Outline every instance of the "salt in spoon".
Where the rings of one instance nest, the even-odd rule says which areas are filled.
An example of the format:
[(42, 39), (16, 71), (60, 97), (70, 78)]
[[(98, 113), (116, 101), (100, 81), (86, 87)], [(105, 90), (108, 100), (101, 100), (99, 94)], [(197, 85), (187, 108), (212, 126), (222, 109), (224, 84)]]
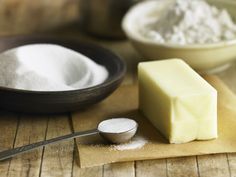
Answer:
[(119, 143), (124, 143), (128, 141), (134, 136), (136, 132), (138, 127), (138, 123), (135, 121), (131, 119), (125, 118), (114, 118), (112, 119), (108, 119), (103, 121), (99, 123), (97, 129), (90, 130), (86, 131), (72, 133), (67, 135), (65, 135), (47, 140), (42, 141), (27, 145), (0, 152), (0, 161), (13, 157), (19, 154), (27, 152), (37, 148), (41, 147), (58, 142), (75, 138), (79, 137), (83, 137), (91, 135), (99, 134), (107, 140), (112, 143), (121, 144)]

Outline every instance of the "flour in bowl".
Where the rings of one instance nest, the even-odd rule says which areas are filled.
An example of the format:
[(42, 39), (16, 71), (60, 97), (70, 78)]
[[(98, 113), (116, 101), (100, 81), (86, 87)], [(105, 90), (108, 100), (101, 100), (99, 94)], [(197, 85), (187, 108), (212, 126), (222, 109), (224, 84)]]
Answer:
[[(145, 17), (147, 18), (144, 26), (139, 29), (142, 35), (150, 39), (162, 43), (183, 44), (198, 44), (213, 43), (228, 40), (236, 39), (236, 25), (233, 21), (227, 10), (218, 8), (214, 6), (210, 5), (204, 0), (177, 0), (167, 7), (164, 12), (161, 12), (162, 15), (160, 17), (160, 11), (155, 14), (154, 10), (152, 17)], [(161, 1), (156, 1), (155, 5), (157, 6), (163, 2)], [(154, 8), (150, 6), (152, 9)]]
[(0, 54), (0, 86), (10, 88), (27, 90), (40, 91), (53, 91), (72, 90), (85, 88), (93, 86), (100, 84), (106, 80), (108, 76), (108, 72), (106, 68), (96, 63), (87, 57), (77, 52), (67, 48), (58, 45), (50, 44), (33, 44), (19, 47), (8, 50)]

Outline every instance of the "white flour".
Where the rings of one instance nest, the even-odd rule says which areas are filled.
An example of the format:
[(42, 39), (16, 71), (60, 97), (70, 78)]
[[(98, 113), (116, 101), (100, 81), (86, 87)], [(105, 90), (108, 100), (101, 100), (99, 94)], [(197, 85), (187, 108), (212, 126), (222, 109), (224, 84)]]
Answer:
[(134, 120), (126, 118), (112, 118), (114, 119), (109, 119), (104, 121), (99, 124), (98, 129), (98, 130), (102, 132), (113, 133), (120, 133), (128, 131), (136, 127), (137, 125), (137, 124)]
[(58, 45), (50, 44), (33, 44), (19, 47), (6, 51), (0, 55), (0, 86), (11, 88), (30, 90), (41, 91), (52, 91), (69, 90), (80, 89), (93, 86), (99, 84), (103, 82), (107, 79), (108, 75), (108, 71), (104, 67), (97, 64), (90, 59), (83, 55), (70, 49)]
[[(163, 15), (158, 19), (159, 14), (155, 17), (155, 12), (151, 21), (150, 19), (144, 27), (140, 29), (141, 34), (148, 38), (161, 43), (186, 44), (199, 44), (220, 42), (220, 41), (236, 39), (236, 26), (228, 12), (224, 9), (219, 9), (214, 6), (209, 5), (208, 3), (203, 0), (176, 0), (174, 4), (168, 8), (166, 12), (162, 13)], [(162, 2), (156, 2), (156, 6)]]
[(138, 136), (137, 136), (133, 138), (130, 142), (122, 144), (114, 145), (111, 146), (111, 150), (120, 150), (118, 151), (130, 150), (139, 149), (143, 147), (143, 146), (149, 141), (144, 138), (145, 137)]

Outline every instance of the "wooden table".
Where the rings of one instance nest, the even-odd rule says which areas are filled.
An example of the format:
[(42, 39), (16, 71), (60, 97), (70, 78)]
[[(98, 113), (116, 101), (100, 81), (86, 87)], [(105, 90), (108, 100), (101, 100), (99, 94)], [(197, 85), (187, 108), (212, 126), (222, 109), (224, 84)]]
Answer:
[[(140, 161), (121, 163), (109, 164), (102, 166), (84, 169), (80, 169), (76, 162), (76, 158), (74, 145), (74, 141), (68, 141), (45, 147), (16, 157), (10, 160), (0, 162), (0, 176), (24, 177), (27, 176), (33, 177), (34, 176), (59, 176), (103, 177), (124, 176), (131, 177), (153, 177), (210, 177), (225, 177), (236, 176), (236, 154), (222, 154), (186, 157), (156, 160)], [(0, 150), (7, 149), (24, 145), (46, 139), (66, 134), (72, 132), (71, 119), (74, 113), (59, 115), (50, 115), (46, 116), (18, 114), (1, 111), (0, 114)], [(132, 84), (136, 82), (135, 75), (137, 63), (143, 59), (141, 58), (127, 41), (104, 41), (91, 38), (80, 34), (77, 29), (74, 28), (50, 33), (59, 37), (71, 37), (100, 44), (114, 51), (124, 58), (128, 67), (128, 72), (123, 84)], [(234, 92), (236, 92), (236, 62), (229, 69), (217, 75), (227, 83)]]

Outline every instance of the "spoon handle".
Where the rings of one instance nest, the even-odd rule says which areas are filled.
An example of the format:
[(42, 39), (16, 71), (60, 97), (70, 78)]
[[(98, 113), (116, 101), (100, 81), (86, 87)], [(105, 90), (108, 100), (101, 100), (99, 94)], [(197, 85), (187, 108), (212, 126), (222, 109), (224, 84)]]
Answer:
[(42, 141), (27, 145), (15, 148), (8, 150), (7, 150), (0, 152), (0, 161), (13, 157), (19, 154), (27, 152), (40, 147), (55, 143), (61, 141), (72, 139), (77, 137), (81, 137), (98, 134), (99, 133), (97, 129), (93, 129), (93, 130), (84, 131), (80, 132), (77, 132), (61, 136), (47, 140)]

